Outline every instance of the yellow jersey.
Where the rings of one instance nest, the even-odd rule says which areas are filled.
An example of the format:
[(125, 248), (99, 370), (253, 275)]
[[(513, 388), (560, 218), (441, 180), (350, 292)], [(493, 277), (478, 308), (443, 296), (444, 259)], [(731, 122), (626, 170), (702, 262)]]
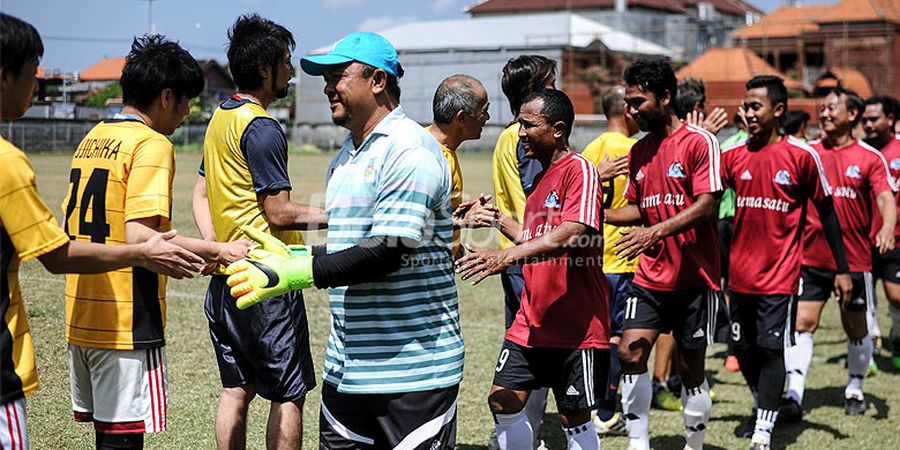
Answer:
[[(172, 185), (175, 169), (174, 147), (168, 139), (139, 120), (129, 117), (103, 121), (90, 130), (74, 152), (71, 165), (69, 192), (62, 204), (66, 232), (72, 240), (119, 245), (126, 244), (125, 223), (132, 220), (160, 217), (160, 230), (169, 230), (171, 225)], [(140, 267), (129, 267), (101, 274), (70, 274), (66, 276), (66, 338), (69, 343), (85, 347), (118, 350), (132, 350), (164, 346), (166, 277)]]
[[(456, 152), (450, 149), (438, 141), (448, 163), (452, 183), (451, 188), (451, 195), (450, 199), (451, 207), (451, 212), (455, 210), (462, 203), (463, 183), (461, 169)], [(460, 245), (460, 230), (454, 227), (453, 234), (453, 254), (456, 255)], [(430, 126), (425, 129), (430, 132)]]
[(68, 242), (68, 238), (58, 225), (52, 213), (37, 193), (34, 172), (25, 154), (5, 139), (0, 138), (0, 318), (0, 404), (5, 404), (37, 389), (38, 381), (32, 336), (24, 306), (18, 276), (20, 261), (40, 256), (59, 248)]
[[(629, 154), (631, 148), (637, 140), (616, 132), (604, 132), (587, 146), (581, 155), (597, 166), (607, 155), (610, 160)], [(604, 240), (604, 255), (603, 268), (604, 273), (618, 274), (625, 273), (634, 273), (637, 268), (639, 259), (635, 258), (629, 261), (621, 259), (613, 253), (613, 244), (621, 238), (621, 230), (628, 228), (604, 224), (603, 228)], [(603, 182), (603, 199), (604, 209), (615, 209), (624, 207), (628, 203), (624, 196), (627, 179), (627, 175), (620, 175), (609, 181)]]
[(230, 242), (242, 238), (241, 226), (249, 226), (271, 234), (287, 244), (304, 244), (301, 232), (294, 230), (274, 230), (270, 228), (262, 203), (259, 199), (259, 194), (291, 188), (286, 169), (287, 161), (287, 142), (279, 123), (260, 105), (250, 100), (234, 96), (224, 101), (213, 114), (208, 126), (204, 143), (204, 155), (199, 174), (205, 177), (209, 206), (217, 240), (221, 242)]
[[(520, 125), (514, 122), (502, 131), (495, 146), (492, 162), (492, 178), (494, 190), (494, 200), (500, 212), (520, 223), (523, 219), (527, 195), (531, 193), (535, 186), (535, 177), (544, 170), (538, 161), (524, 157), (524, 149), (520, 144), (518, 134)], [(499, 237), (499, 245), (501, 249), (513, 247), (515, 243), (509, 240), (501, 233)]]

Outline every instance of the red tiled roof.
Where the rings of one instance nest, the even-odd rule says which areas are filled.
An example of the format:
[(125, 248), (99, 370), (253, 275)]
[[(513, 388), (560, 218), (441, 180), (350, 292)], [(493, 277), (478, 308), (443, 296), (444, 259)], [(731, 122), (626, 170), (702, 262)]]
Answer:
[(814, 31), (818, 30), (817, 21), (833, 6), (829, 5), (813, 5), (809, 6), (790, 6), (777, 9), (761, 17), (760, 21), (750, 26), (742, 28), (731, 34), (735, 39), (751, 39), (776, 38), (798, 36), (803, 32)]
[(707, 84), (717, 82), (738, 82), (743, 83), (755, 76), (768, 74), (779, 76), (785, 80), (785, 85), (790, 89), (804, 90), (802, 83), (787, 77), (749, 49), (744, 47), (735, 47), (731, 48), (712, 48), (684, 67), (675, 74), (679, 80), (689, 77), (702, 80)]
[(839, 3), (829, 8), (825, 14), (819, 18), (819, 23), (838, 22), (849, 22), (884, 21), (900, 23), (900, 0), (844, 0)]
[(83, 70), (79, 75), (81, 80), (88, 81), (119, 81), (126, 61), (124, 57), (117, 58), (106, 58), (91, 66)]
[[(873, 96), (873, 91), (869, 82), (865, 75), (856, 69), (832, 67), (828, 67), (826, 72), (819, 80), (816, 84), (817, 87), (834, 87), (835, 83), (835, 77), (839, 81), (842, 87), (853, 90), (864, 99)], [(828, 76), (829, 71), (834, 78)]]

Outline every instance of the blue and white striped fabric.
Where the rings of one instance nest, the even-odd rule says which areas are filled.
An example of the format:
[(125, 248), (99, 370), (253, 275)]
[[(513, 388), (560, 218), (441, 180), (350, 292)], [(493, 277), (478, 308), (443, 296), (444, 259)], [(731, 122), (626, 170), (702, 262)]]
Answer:
[(349, 136), (330, 167), (326, 199), (328, 219), (327, 248), (329, 253), (340, 251), (373, 236), (393, 236), (404, 238), (406, 245), (415, 248), (404, 261), (403, 268), (379, 281), (329, 290), (329, 300), (332, 316), (332, 326), (326, 351), (324, 381), (336, 387), (339, 392), (357, 394), (414, 392), (448, 387), (460, 383), (463, 373), (464, 347), (459, 323), (458, 302), (452, 263), (452, 226), (450, 206), (451, 179), (448, 166), (436, 141), (398, 107), (381, 121), (357, 150)]

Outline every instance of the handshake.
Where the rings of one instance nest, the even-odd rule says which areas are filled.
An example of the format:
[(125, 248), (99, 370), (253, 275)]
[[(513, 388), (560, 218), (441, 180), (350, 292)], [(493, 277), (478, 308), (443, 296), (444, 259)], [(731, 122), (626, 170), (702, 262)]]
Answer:
[(259, 245), (249, 251), (247, 258), (235, 262), (227, 266), (224, 271), (229, 276), (227, 280), (231, 295), (235, 298), (238, 309), (246, 309), (266, 299), (286, 293), (293, 290), (299, 290), (314, 286), (313, 271), (313, 258), (310, 246), (294, 245), (287, 245), (269, 234), (250, 227), (243, 227), (242, 231)]

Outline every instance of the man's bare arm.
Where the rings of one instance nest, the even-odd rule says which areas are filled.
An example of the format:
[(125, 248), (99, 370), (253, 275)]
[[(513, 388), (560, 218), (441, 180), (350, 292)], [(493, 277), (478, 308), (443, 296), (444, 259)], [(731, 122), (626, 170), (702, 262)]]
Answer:
[(291, 201), (289, 190), (282, 190), (272, 194), (262, 194), (261, 199), (266, 216), (270, 225), (283, 229), (317, 230), (327, 228), (327, 216), (323, 208), (299, 204)]

